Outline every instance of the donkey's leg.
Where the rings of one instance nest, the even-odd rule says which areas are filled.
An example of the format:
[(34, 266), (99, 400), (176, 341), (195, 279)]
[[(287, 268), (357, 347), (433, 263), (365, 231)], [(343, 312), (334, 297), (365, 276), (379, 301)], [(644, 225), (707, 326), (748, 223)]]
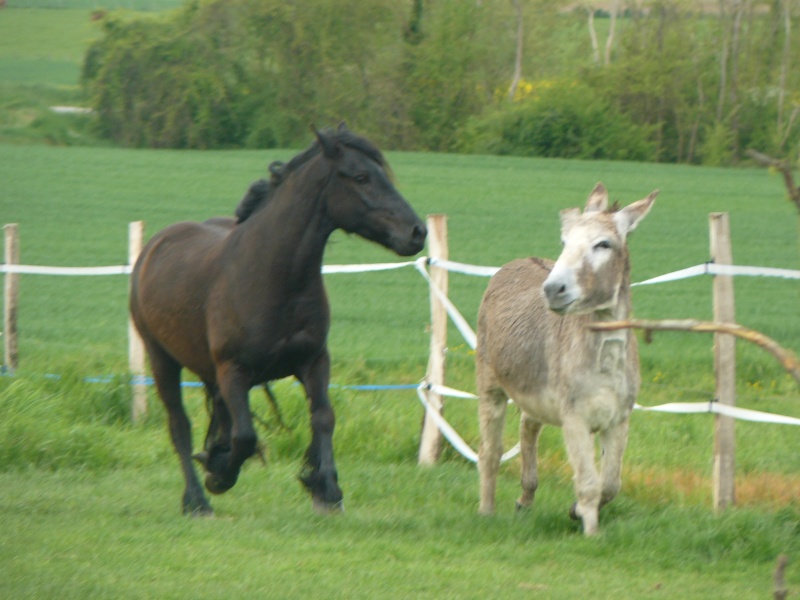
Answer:
[(178, 455), (185, 482), (185, 488), (182, 501), (182, 513), (200, 516), (213, 514), (213, 510), (205, 496), (192, 463), (192, 450), (191, 425), (183, 405), (180, 384), (181, 365), (155, 344), (148, 344), (147, 348), (153, 374), (157, 389), (167, 411), (169, 428), (173, 444)]
[(535, 493), (538, 486), (538, 476), (537, 453), (538, 440), (543, 426), (541, 422), (534, 421), (523, 412), (520, 418), (520, 444), (521, 466), (521, 480), (522, 494), (516, 503), (517, 510), (527, 509), (533, 502)]
[(615, 498), (621, 488), (621, 473), (623, 456), (627, 441), (629, 420), (626, 418), (623, 422), (600, 433), (601, 461), (600, 459), (602, 487), (600, 507), (608, 503)]
[[(479, 394), (479, 417), (480, 443), (478, 457), (478, 466), (480, 481), (480, 498), (479, 513), (485, 515), (494, 514), (495, 506), (496, 480), (502, 454), (502, 435), (505, 423), (505, 417), (508, 399), (505, 393), (499, 388), (483, 389)], [(479, 381), (479, 388), (482, 387)]]
[(226, 362), (217, 366), (217, 376), (220, 394), (224, 400), (231, 421), (230, 432), (230, 451), (218, 450), (209, 457), (210, 468), (206, 476), (205, 485), (210, 492), (217, 494), (225, 492), (236, 484), (243, 462), (255, 453), (257, 441), (249, 405), (250, 382), (246, 372), (233, 362)]
[(338, 484), (338, 476), (334, 460), (333, 437), (335, 426), (335, 415), (328, 396), (328, 389), (330, 369), (330, 359), (326, 350), (298, 376), (305, 389), (309, 402), (312, 438), (306, 453), (304, 469), (300, 476), (302, 482), (311, 494), (314, 507), (319, 512), (339, 511), (343, 509), (343, 494)]
[(571, 508), (570, 515), (574, 518), (580, 518), (583, 523), (584, 534), (588, 536), (596, 533), (598, 525), (598, 515), (601, 493), (601, 486), (595, 463), (595, 450), (593, 437), (587, 425), (579, 417), (571, 416), (564, 419), (562, 428), (569, 460), (573, 469), (577, 503)]

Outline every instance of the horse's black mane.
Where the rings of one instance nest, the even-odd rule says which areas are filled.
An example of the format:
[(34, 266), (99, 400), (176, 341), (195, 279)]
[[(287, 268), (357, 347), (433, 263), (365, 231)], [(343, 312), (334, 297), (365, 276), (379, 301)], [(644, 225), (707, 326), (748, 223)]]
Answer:
[[(235, 211), (238, 223), (242, 223), (259, 207), (265, 205), (271, 197), (273, 192), (289, 175), (321, 152), (321, 146), (319, 140), (315, 140), (309, 148), (294, 157), (287, 164), (277, 160), (269, 165), (270, 179), (259, 179), (251, 185)], [(321, 135), (325, 136), (331, 143), (341, 145), (355, 150), (365, 155), (388, 171), (388, 166), (380, 150), (367, 140), (354, 134), (345, 128), (341, 126), (337, 131), (325, 130)]]

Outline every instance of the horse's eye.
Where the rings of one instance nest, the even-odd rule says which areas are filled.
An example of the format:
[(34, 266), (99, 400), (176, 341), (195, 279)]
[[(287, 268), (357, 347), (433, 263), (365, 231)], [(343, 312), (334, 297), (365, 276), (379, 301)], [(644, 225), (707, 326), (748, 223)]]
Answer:
[(369, 182), (369, 176), (365, 173), (359, 173), (354, 176), (353, 179), (356, 183), (361, 184), (365, 184)]
[(611, 243), (607, 240), (602, 240), (598, 242), (597, 242), (594, 247), (596, 249), (610, 249), (611, 247)]

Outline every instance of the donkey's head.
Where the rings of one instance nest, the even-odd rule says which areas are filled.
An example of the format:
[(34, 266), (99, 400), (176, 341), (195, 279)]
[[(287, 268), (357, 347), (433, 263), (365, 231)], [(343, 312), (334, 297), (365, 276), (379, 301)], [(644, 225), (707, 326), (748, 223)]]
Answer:
[(629, 270), (627, 243), (627, 234), (633, 230), (649, 211), (657, 195), (658, 190), (620, 210), (608, 210), (608, 192), (602, 184), (598, 183), (590, 195), (583, 213), (577, 208), (561, 211), (561, 235), (564, 248), (542, 288), (550, 308), (559, 314), (572, 313), (585, 313), (612, 308), (617, 304), (623, 284), (627, 285)]

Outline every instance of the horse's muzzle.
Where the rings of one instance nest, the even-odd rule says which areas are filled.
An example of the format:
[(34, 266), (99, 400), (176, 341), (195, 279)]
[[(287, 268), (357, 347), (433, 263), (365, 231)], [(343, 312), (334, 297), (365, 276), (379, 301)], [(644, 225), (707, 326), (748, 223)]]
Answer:
[(222, 477), (217, 474), (211, 473), (207, 473), (205, 479), (205, 488), (212, 494), (218, 495), (226, 492), (234, 486), (238, 478), (238, 473), (231, 478), (226, 477)]
[(392, 249), (399, 255), (404, 256), (411, 256), (420, 252), (424, 247), (427, 236), (427, 228), (421, 221), (412, 227), (410, 232), (406, 238), (401, 242), (394, 244)]

